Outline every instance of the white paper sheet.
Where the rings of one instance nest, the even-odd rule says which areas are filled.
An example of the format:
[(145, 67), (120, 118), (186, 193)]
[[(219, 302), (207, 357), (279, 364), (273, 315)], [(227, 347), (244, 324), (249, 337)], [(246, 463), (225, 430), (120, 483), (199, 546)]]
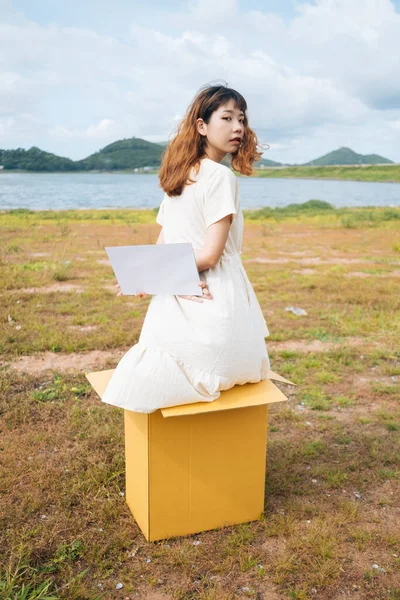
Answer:
[(131, 295), (141, 292), (149, 294), (192, 295), (202, 295), (202, 289), (198, 284), (200, 280), (193, 249), (192, 244), (188, 243), (172, 243), (165, 244), (105, 247), (121, 290), (124, 295)]

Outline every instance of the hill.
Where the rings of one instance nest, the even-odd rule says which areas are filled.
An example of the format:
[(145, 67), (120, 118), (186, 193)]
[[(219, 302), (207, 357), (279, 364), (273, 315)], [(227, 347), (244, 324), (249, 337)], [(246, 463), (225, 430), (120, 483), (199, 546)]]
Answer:
[(13, 150), (0, 150), (0, 164), (6, 170), (46, 171), (48, 172), (67, 171), (73, 171), (77, 170), (74, 161), (68, 158), (60, 157), (56, 155), (42, 150), (37, 147), (32, 147), (28, 150), (20, 148)]
[(161, 163), (161, 158), (164, 148), (159, 145), (140, 138), (133, 137), (126, 139), (120, 140), (108, 145), (99, 151), (80, 161), (75, 161), (75, 164), (79, 170), (120, 170), (138, 168), (148, 166), (158, 167)]
[(33, 146), (28, 150), (20, 148), (13, 150), (0, 150), (0, 164), (6, 170), (22, 170), (40, 172), (57, 172), (103, 170), (125, 170), (148, 166), (159, 167), (161, 163), (161, 158), (164, 148), (157, 144), (152, 143), (142, 139), (133, 137), (128, 139), (123, 139), (108, 145), (104, 148), (82, 160), (76, 161), (49, 153)]
[(393, 164), (393, 161), (375, 154), (367, 155), (358, 154), (348, 147), (342, 147), (340, 148), (309, 162), (303, 164), (303, 166), (311, 166), (346, 165), (369, 164)]
[(266, 159), (263, 158), (258, 161), (257, 161), (252, 165), (256, 168), (267, 167), (273, 167), (282, 166), (282, 163), (281, 163), (267, 159)]
[[(156, 169), (160, 166), (163, 153), (168, 142), (153, 143), (140, 138), (134, 137), (120, 140), (110, 144), (82, 160), (76, 161), (47, 152), (33, 146), (28, 150), (20, 148), (13, 150), (0, 150), (0, 164), (6, 170), (18, 170), (50, 172), (132, 170), (136, 168), (151, 167)], [(358, 154), (349, 148), (342, 147), (310, 162), (299, 165), (289, 165), (263, 158), (253, 164), (255, 169), (279, 167), (298, 167), (348, 165), (361, 165), (394, 164), (393, 161), (375, 154), (367, 155)], [(231, 166), (228, 154), (223, 160), (223, 164)]]

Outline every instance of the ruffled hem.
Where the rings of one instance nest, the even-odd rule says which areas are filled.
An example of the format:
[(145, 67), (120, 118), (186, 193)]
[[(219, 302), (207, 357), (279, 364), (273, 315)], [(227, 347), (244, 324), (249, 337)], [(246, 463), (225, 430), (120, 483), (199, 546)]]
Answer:
[(210, 402), (220, 397), (220, 391), (226, 390), (232, 387), (237, 383), (231, 379), (201, 370), (172, 355), (160, 347), (151, 347), (140, 342), (134, 346), (123, 356), (110, 380), (102, 398), (103, 402), (135, 412), (150, 413), (160, 408), (198, 402)]

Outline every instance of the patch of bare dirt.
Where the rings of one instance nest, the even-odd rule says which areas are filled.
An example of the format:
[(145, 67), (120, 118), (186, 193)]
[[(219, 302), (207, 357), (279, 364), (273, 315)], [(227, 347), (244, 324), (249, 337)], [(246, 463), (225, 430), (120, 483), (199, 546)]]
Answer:
[(400, 270), (396, 270), (392, 271), (383, 273), (376, 273), (358, 272), (360, 271), (346, 273), (345, 276), (348, 277), (358, 277), (362, 278), (369, 277), (400, 277)]
[(293, 270), (292, 272), (304, 275), (311, 275), (316, 273), (318, 272), (314, 269), (306, 268), (302, 269)]
[(351, 272), (344, 275), (347, 277), (358, 277), (363, 278), (371, 276), (371, 274), (364, 272)]
[[(336, 407), (328, 413), (335, 418), (339, 423), (353, 427), (356, 420), (362, 417), (365, 417), (375, 419), (374, 413), (378, 408), (374, 402), (370, 404), (361, 404), (357, 406), (340, 408), (342, 407)], [(375, 431), (378, 429), (380, 435), (385, 432), (380, 424), (375, 423), (370, 425), (373, 426)]]
[(75, 353), (67, 354), (48, 352), (38, 354), (31, 356), (22, 356), (15, 361), (11, 362), (3, 361), (2, 366), (8, 366), (20, 372), (32, 374), (36, 374), (48, 371), (83, 372), (98, 369), (102, 369), (108, 361), (118, 362), (128, 349), (128, 348), (118, 349), (107, 351), (96, 350), (84, 353)]
[[(81, 371), (89, 370), (95, 367), (101, 368), (107, 360), (119, 360), (127, 350), (127, 348), (110, 351), (91, 351), (86, 353), (66, 354), (48, 352), (30, 356), (23, 356), (13, 362), (10, 363), (2, 362), (21, 372), (34, 373), (48, 370)], [(311, 341), (297, 340), (296, 341), (278, 342), (269, 342), (268, 347), (270, 350), (304, 352), (320, 352), (329, 351), (343, 346), (343, 343), (323, 342), (316, 340)], [(345, 342), (353, 346), (361, 345), (364, 341), (363, 338), (348, 338)], [(74, 326), (70, 326), (70, 328), (77, 328), (83, 331), (95, 330), (96, 326), (88, 326), (84, 327)]]
[(277, 254), (289, 256), (309, 256), (313, 254), (313, 252), (309, 250), (305, 250), (301, 251), (296, 251), (288, 252), (278, 251)]
[(335, 264), (333, 265), (342, 264), (355, 264), (366, 263), (370, 264), (370, 261), (361, 259), (363, 258), (356, 259), (346, 258), (324, 259), (319, 258), (321, 257), (299, 258), (271, 258), (257, 257), (253, 259), (247, 259), (242, 262), (249, 263), (284, 264), (292, 262), (305, 265), (312, 265)]
[(268, 349), (279, 351), (308, 352), (322, 352), (329, 351), (341, 348), (346, 345), (351, 347), (360, 346), (366, 343), (367, 340), (363, 338), (349, 337), (342, 342), (325, 342), (318, 340), (292, 340), (281, 342), (267, 342)]
[(91, 325), (83, 326), (75, 325), (71, 325), (67, 327), (69, 328), (67, 329), (83, 332), (88, 332), (96, 330), (99, 327), (96, 325)]
[[(92, 370), (96, 368), (102, 369), (105, 363), (109, 360), (115, 361), (116, 364), (130, 347), (126, 347), (108, 351), (97, 350), (84, 353), (73, 353), (69, 354), (48, 352), (27, 356), (22, 356), (14, 361), (3, 361), (0, 365), (2, 366), (6, 365), (19, 371), (34, 374), (47, 370), (72, 372)], [(268, 342), (268, 350), (303, 352), (322, 352), (342, 348), (344, 344), (352, 346), (360, 346), (366, 341), (362, 338), (346, 338), (345, 342), (336, 343), (330, 342), (300, 340), (281, 342)], [(84, 327), (76, 326), (69, 326), (73, 328), (77, 327), (82, 331), (90, 331), (97, 326), (88, 326)]]
[(268, 537), (261, 545), (261, 549), (267, 556), (271, 560), (283, 551), (286, 545), (286, 541), (277, 537)]
[(111, 266), (111, 263), (109, 259), (104, 258), (102, 259), (98, 259), (95, 261), (99, 264), (110, 266)]
[(150, 590), (146, 592), (144, 596), (142, 596), (143, 600), (171, 600), (172, 596), (166, 594), (159, 591)]
[(359, 376), (355, 376), (353, 384), (359, 389), (369, 387), (374, 383), (378, 383), (383, 385), (392, 386), (400, 383), (400, 376), (380, 376), (380, 377), (373, 373), (369, 372)]
[(318, 234), (318, 232), (285, 232), (285, 237), (309, 237), (314, 236), (315, 238)]
[[(368, 490), (367, 497), (369, 501), (375, 504), (382, 518), (382, 513), (392, 507), (400, 517), (400, 507), (397, 501), (398, 496), (398, 492), (400, 489), (400, 481), (393, 479), (388, 479)], [(400, 536), (400, 518), (398, 518), (395, 524)], [(390, 532), (389, 524), (384, 517), (384, 527)], [(370, 519), (370, 523), (377, 523), (375, 518)], [(382, 499), (386, 499), (386, 502), (381, 503)]]
[(70, 292), (81, 293), (84, 291), (84, 287), (76, 284), (68, 283), (63, 283), (55, 283), (47, 286), (27, 288), (22, 288), (14, 291), (17, 293), (24, 294), (36, 294), (34, 293), (44, 294), (54, 292), (68, 293)]
[(50, 256), (50, 252), (32, 252), (27, 255), (30, 257), (39, 257)]
[[(263, 581), (262, 586), (262, 590), (258, 592), (260, 595), (260, 599), (265, 600), (283, 600), (283, 596), (279, 593), (274, 590), (276, 589), (273, 585), (273, 584), (267, 581)], [(247, 595), (243, 597), (248, 597)]]

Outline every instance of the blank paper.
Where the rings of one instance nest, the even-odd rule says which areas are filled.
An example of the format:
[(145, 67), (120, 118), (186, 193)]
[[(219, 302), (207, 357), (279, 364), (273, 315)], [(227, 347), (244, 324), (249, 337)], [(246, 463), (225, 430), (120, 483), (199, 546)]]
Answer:
[(202, 296), (202, 290), (199, 284), (200, 280), (193, 249), (192, 243), (171, 243), (165, 244), (105, 247), (121, 290), (124, 295), (132, 295), (142, 292), (149, 294), (194, 295)]

